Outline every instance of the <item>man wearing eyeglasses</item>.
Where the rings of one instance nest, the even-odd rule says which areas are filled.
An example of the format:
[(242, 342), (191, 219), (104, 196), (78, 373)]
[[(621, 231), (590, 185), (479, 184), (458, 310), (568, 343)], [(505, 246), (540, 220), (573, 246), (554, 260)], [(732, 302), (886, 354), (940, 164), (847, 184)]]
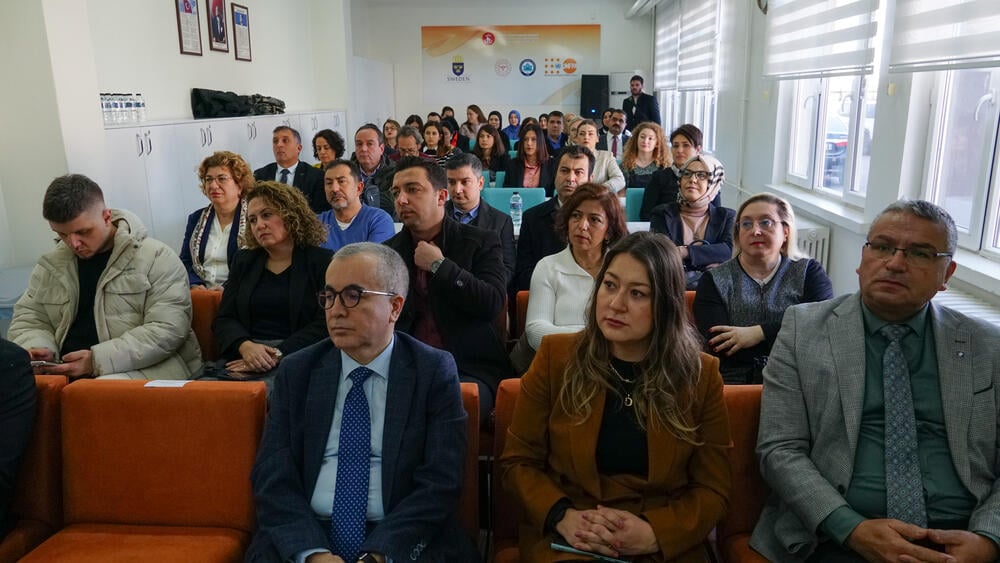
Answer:
[(465, 415), (455, 362), (450, 355), (394, 330), (410, 290), (406, 267), (399, 255), (387, 246), (364, 242), (346, 245), (335, 254), (326, 274), (326, 287), (316, 296), (323, 309), (330, 338), (287, 357), (278, 367), (264, 435), (252, 475), (259, 527), (246, 556), (247, 562), (382, 563), (390, 561), (472, 561), (479, 558), (456, 520), (466, 442)]
[(905, 555), (912, 561), (996, 561), (1000, 549), (1000, 329), (930, 302), (955, 272), (956, 227), (951, 217), (941, 208), (926, 201), (899, 201), (886, 208), (871, 225), (858, 270), (861, 291), (856, 294), (788, 309), (766, 368), (757, 448), (763, 475), (774, 492), (755, 528), (750, 545), (772, 561), (896, 561)]

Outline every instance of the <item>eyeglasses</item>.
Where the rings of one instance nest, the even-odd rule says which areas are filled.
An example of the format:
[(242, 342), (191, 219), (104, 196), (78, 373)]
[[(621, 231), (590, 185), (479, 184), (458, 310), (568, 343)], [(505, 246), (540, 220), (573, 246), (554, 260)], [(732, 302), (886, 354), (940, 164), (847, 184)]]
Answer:
[(224, 175), (214, 177), (210, 176), (206, 176), (201, 178), (202, 182), (206, 186), (216, 182), (220, 185), (226, 183), (232, 179), (230, 176)]
[(902, 252), (904, 260), (908, 263), (919, 266), (924, 266), (932, 264), (937, 258), (944, 257), (952, 257), (953, 253), (943, 252), (938, 252), (932, 247), (913, 246), (905, 248), (894, 247), (887, 243), (866, 241), (864, 245), (873, 255), (877, 259), (884, 260), (888, 260), (893, 258), (897, 252)]
[(394, 296), (398, 295), (393, 292), (388, 292), (368, 290), (356, 285), (350, 285), (339, 291), (334, 290), (328, 286), (317, 293), (317, 300), (319, 305), (324, 309), (329, 309), (333, 307), (335, 300), (339, 297), (341, 304), (346, 308), (352, 308), (358, 305), (363, 295), (368, 294), (375, 295)]
[(764, 218), (756, 221), (747, 219), (741, 221), (737, 224), (741, 230), (748, 231), (754, 231), (755, 224), (761, 231), (770, 232), (774, 230), (779, 222), (773, 220)]
[(711, 175), (708, 171), (700, 171), (680, 170), (681, 178), (693, 178), (700, 181), (707, 181), (710, 179)]

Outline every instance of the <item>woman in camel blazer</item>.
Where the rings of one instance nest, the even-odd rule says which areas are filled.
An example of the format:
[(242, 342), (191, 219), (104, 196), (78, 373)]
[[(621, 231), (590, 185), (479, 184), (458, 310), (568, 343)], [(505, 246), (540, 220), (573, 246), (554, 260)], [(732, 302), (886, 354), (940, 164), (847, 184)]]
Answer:
[(521, 558), (525, 563), (577, 560), (581, 557), (553, 550), (549, 544), (557, 534), (575, 548), (641, 562), (706, 561), (705, 539), (726, 510), (731, 482), (727, 450), (731, 439), (717, 359), (700, 352), (699, 338), (685, 318), (683, 267), (676, 247), (662, 235), (640, 232), (622, 239), (607, 254), (588, 308), (587, 326), (582, 333), (546, 335), (529, 371), (521, 378), (521, 390), (500, 461), (504, 487), (518, 500), (524, 516), (519, 533)]

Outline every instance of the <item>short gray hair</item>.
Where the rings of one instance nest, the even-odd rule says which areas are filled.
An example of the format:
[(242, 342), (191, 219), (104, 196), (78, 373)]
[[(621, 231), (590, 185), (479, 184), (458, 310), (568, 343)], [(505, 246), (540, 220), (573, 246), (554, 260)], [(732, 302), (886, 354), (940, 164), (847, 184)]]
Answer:
[[(946, 252), (954, 254), (957, 248), (957, 229), (954, 220), (945, 209), (931, 202), (924, 200), (917, 200), (901, 199), (891, 204), (881, 211), (872, 222), (872, 226), (884, 215), (890, 213), (907, 213), (919, 218), (933, 222), (944, 230), (946, 235)], [(870, 239), (871, 230), (869, 229), (868, 235)]]
[(393, 249), (385, 245), (371, 242), (359, 242), (346, 245), (337, 251), (333, 257), (332, 261), (362, 254), (371, 256), (376, 260), (375, 273), (376, 277), (384, 287), (378, 288), (367, 288), (391, 292), (406, 297), (408, 292), (409, 284), (409, 271), (401, 256)]
[(400, 128), (397, 134), (397, 144), (399, 138), (410, 138), (415, 139), (416, 143), (419, 145), (423, 143), (423, 138), (419, 131), (415, 128), (411, 126), (405, 126)]

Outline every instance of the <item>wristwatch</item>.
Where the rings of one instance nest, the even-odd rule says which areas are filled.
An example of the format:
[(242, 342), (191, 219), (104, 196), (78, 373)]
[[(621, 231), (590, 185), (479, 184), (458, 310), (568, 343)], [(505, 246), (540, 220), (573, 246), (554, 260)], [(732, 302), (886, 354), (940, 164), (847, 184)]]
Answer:
[(444, 262), (445, 258), (444, 259), (443, 257), (438, 259), (431, 263), (430, 268), (430, 273), (435, 274), (440, 267), (443, 262)]
[(377, 563), (377, 559), (370, 552), (360, 554), (357, 561), (359, 563)]

